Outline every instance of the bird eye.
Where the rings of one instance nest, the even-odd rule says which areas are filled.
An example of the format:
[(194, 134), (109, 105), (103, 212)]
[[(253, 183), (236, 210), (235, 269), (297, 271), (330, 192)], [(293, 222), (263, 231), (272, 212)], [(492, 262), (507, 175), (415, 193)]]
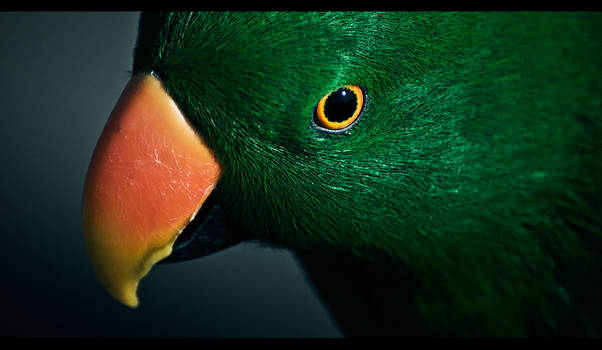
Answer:
[(364, 95), (362, 90), (359, 86), (353, 85), (346, 85), (338, 89), (330, 92), (322, 97), (315, 109), (314, 120), (317, 125), (329, 130), (337, 131), (348, 127), (354, 123), (360, 115), (364, 106)]

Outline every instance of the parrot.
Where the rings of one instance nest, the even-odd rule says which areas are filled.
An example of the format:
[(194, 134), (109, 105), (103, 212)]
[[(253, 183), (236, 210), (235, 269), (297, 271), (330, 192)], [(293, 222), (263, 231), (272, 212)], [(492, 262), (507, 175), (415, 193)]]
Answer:
[(106, 291), (126, 306), (138, 307), (137, 287), (155, 264), (197, 259), (247, 241), (292, 252), (345, 337), (598, 337), (602, 329), (602, 13), (525, 12), (221, 11), (215, 12), (145, 12), (140, 15), (129, 80), (110, 115), (93, 152), (83, 190), (82, 229), (92, 268)]

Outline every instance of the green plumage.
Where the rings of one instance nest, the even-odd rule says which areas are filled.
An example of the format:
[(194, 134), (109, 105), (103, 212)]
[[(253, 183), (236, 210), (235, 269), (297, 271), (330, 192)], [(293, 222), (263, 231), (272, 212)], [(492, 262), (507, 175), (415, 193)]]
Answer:
[[(212, 149), (223, 167), (223, 176), (214, 192), (236, 228), (248, 238), (297, 252), (343, 330), (352, 335), (380, 334), (469, 335), (600, 335), (602, 328), (602, 224), (600, 208), (602, 169), (602, 14), (569, 13), (241, 13), (143, 14), (134, 59), (134, 73), (154, 70), (165, 83), (166, 88)], [(363, 118), (347, 133), (329, 134), (312, 127), (312, 113), (321, 97), (347, 83), (362, 86), (367, 99)]]

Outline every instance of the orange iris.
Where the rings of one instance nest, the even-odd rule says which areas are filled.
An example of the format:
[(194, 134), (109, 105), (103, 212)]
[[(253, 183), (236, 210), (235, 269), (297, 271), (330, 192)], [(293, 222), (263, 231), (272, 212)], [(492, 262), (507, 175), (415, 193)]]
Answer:
[(333, 130), (339, 130), (350, 126), (359, 116), (363, 108), (364, 102), (364, 97), (362, 89), (356, 85), (344, 85), (344, 86), (325, 95), (319, 102), (316, 108), (316, 122), (322, 127)]

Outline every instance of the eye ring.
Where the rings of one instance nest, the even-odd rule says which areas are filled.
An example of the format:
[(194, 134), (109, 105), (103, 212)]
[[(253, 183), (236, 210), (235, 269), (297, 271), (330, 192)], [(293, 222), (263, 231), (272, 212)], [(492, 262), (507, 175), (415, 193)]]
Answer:
[(363, 90), (359, 86), (348, 84), (330, 92), (321, 98), (316, 107), (314, 113), (314, 121), (316, 125), (330, 132), (344, 131), (355, 123), (359, 118), (364, 108), (364, 102), (365, 100)]

